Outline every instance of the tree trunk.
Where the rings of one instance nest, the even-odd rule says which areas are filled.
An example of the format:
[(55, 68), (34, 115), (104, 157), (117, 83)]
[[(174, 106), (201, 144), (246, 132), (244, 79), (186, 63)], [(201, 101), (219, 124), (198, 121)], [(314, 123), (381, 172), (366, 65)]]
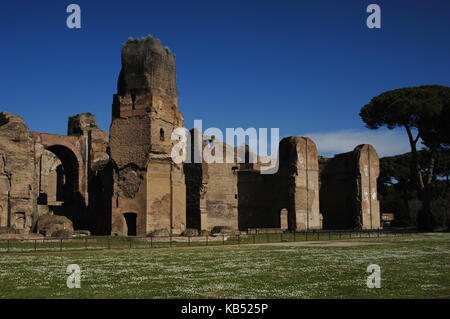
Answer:
[(432, 188), (430, 184), (427, 184), (422, 192), (422, 209), (419, 213), (418, 220), (418, 225), (420, 230), (425, 231), (432, 231), (433, 229), (433, 219), (431, 210), (432, 192)]
[(434, 170), (435, 161), (434, 156), (434, 150), (430, 150), (430, 161), (427, 180), (422, 191), (422, 209), (420, 213), (419, 212), (419, 217), (420, 223), (418, 223), (421, 230), (428, 231), (432, 231), (434, 226), (433, 216), (431, 209), (431, 205), (433, 193), (433, 188), (432, 186)]
[(429, 175), (425, 185), (423, 178), (419, 161), (417, 149), (416, 145), (419, 138), (419, 134), (415, 139), (413, 136), (410, 127), (407, 125), (405, 125), (409, 140), (411, 148), (411, 175), (413, 183), (417, 185), (417, 193), (418, 197), (422, 202), (422, 209), (418, 212), (417, 220), (418, 228), (423, 231), (428, 231), (432, 230), (433, 225), (432, 224), (431, 203), (432, 195), (431, 189), (432, 187), (431, 183), (434, 166), (434, 152), (432, 152), (430, 166)]
[(411, 220), (410, 215), (410, 211), (408, 195), (407, 187), (405, 186), (403, 189), (403, 197), (406, 213), (406, 218), (407, 218), (405, 222), (408, 224), (406, 225), (410, 225)]

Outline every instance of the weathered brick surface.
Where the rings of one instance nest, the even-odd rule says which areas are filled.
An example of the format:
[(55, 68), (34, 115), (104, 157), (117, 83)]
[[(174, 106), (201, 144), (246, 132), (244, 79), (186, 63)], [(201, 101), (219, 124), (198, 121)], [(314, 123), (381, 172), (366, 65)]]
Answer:
[(9, 226), (14, 228), (23, 233), (28, 233), (33, 223), (33, 218), (37, 210), (36, 201), (37, 194), (36, 187), (35, 168), (33, 158), (33, 142), (27, 126), (19, 116), (11, 114), (3, 111), (0, 115), (0, 220), (0, 226)]
[[(234, 163), (217, 163), (211, 159), (215, 157), (226, 158), (227, 154), (233, 158), (235, 157), (235, 148), (232, 149), (221, 142), (202, 135), (198, 130), (194, 129), (191, 132), (191, 143), (192, 149), (190, 163), (185, 163), (187, 196), (188, 200), (187, 205), (187, 215), (188, 227), (197, 229), (210, 231), (217, 226), (225, 226), (237, 230), (238, 228), (238, 203), (237, 174), (238, 164)], [(202, 163), (195, 163), (195, 153), (202, 153)]]
[(313, 141), (306, 137), (289, 137), (282, 140), (279, 147), (280, 159), (280, 177), (285, 181), (287, 179), (288, 212), (289, 222), (289, 228), (298, 230), (313, 229), (320, 229), (319, 196), (318, 165), (318, 156), (316, 147)]
[(87, 157), (88, 151), (88, 136), (84, 135), (78, 136), (66, 136), (54, 134), (31, 132), (34, 145), (34, 159), (35, 165), (38, 165), (42, 155), (47, 149), (60, 158), (65, 169), (67, 181), (72, 185), (71, 193), (78, 193), (84, 203), (87, 204), (88, 198), (88, 161)]
[(136, 234), (145, 235), (159, 229), (166, 229), (174, 233), (181, 233), (186, 228), (186, 192), (183, 168), (172, 162), (170, 155), (174, 143), (171, 139), (171, 134), (175, 128), (184, 126), (183, 118), (178, 109), (175, 57), (167, 48), (163, 48), (159, 39), (148, 37), (144, 39), (128, 41), (122, 48), (122, 68), (118, 82), (118, 92), (113, 99), (113, 118), (110, 130), (110, 139), (111, 157), (116, 167), (114, 175), (114, 192), (112, 200), (112, 232), (126, 235), (134, 225), (127, 224), (124, 214), (131, 213), (136, 214)]
[[(40, 158), (40, 160), (37, 166), (38, 174), (40, 177), (38, 181), (38, 194), (45, 194), (43, 200), (45, 200), (44, 205), (58, 205), (61, 200), (62, 194), (62, 187), (63, 179), (62, 164), (60, 159), (53, 153), (49, 151), (45, 150)], [(45, 207), (41, 209), (45, 211)]]
[(0, 114), (0, 207), (0, 225), (11, 226), (25, 233), (31, 230), (37, 218), (54, 210), (72, 219), (75, 225), (91, 225), (94, 229), (96, 226), (87, 210), (88, 200), (90, 167), (98, 161), (108, 161), (107, 148), (107, 134), (97, 128), (94, 115), (79, 115), (69, 118), (68, 132), (73, 135), (67, 136), (43, 133), (30, 132), (22, 119), (17, 116), (5, 112)]
[[(277, 173), (273, 174), (261, 175), (259, 171), (263, 165), (241, 165), (238, 181), (239, 189), (239, 229), (244, 230), (251, 228), (277, 228), (286, 227), (292, 230), (321, 229), (319, 212), (318, 191), (318, 173), (317, 152), (315, 144), (308, 138), (302, 137), (286, 137), (279, 144), (279, 168)], [(281, 212), (288, 215), (283, 224), (280, 216)]]
[[(315, 145), (310, 139), (298, 137), (291, 137), (283, 140), (280, 144), (280, 151), (283, 155), (280, 159), (280, 170), (275, 174), (260, 174), (261, 166), (259, 159), (256, 163), (248, 163), (249, 155), (248, 147), (246, 151), (246, 163), (210, 163), (203, 157), (203, 164), (185, 163), (187, 191), (187, 213), (188, 227), (210, 230), (216, 226), (227, 226), (235, 230), (247, 230), (251, 228), (281, 228), (280, 211), (288, 211), (288, 225), (282, 226), (299, 230), (320, 228), (318, 193), (318, 172), (317, 153)], [(218, 149), (227, 150), (223, 143), (214, 140), (208, 147), (203, 139), (202, 149), (214, 147)], [(237, 152), (238, 148), (233, 148), (233, 157), (237, 160)], [(197, 137), (200, 141), (203, 137)], [(193, 129), (191, 135), (195, 134)]]
[(376, 229), (380, 228), (380, 219), (379, 202), (377, 198), (377, 180), (379, 173), (379, 159), (375, 149), (370, 145), (364, 144), (356, 147), (353, 151), (337, 155), (331, 159), (321, 158), (321, 174), (320, 205), (323, 216), (323, 220), (324, 228), (345, 229)]

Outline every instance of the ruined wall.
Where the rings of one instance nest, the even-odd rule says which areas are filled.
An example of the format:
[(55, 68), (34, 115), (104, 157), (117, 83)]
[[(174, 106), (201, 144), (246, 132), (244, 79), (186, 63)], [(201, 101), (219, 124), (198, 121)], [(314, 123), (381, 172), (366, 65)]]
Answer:
[(65, 201), (70, 201), (83, 202), (86, 206), (88, 199), (88, 182), (87, 137), (83, 136), (68, 136), (53, 134), (35, 132), (31, 132), (34, 145), (34, 161), (36, 166), (39, 166), (40, 161), (43, 154), (48, 151), (52, 152), (60, 159), (65, 172), (65, 177), (67, 186), (64, 190)]
[(280, 220), (280, 210), (287, 207), (286, 188), (283, 178), (280, 178), (279, 171), (275, 174), (260, 174), (260, 166), (257, 162), (253, 164), (241, 164), (238, 173), (238, 199), (239, 229), (245, 231), (251, 228), (277, 228), (281, 227)]
[[(258, 157), (256, 163), (249, 163), (249, 150), (246, 146), (246, 158), (244, 163), (237, 163), (238, 147), (232, 150), (236, 163), (209, 163), (203, 157), (203, 163), (185, 163), (187, 196), (187, 213), (188, 227), (210, 230), (215, 226), (227, 226), (235, 230), (246, 231), (250, 228), (278, 228), (282, 227), (280, 214), (283, 209), (287, 209), (289, 218), (289, 228), (300, 230), (321, 228), (319, 209), (318, 186), (318, 168), (317, 153), (315, 145), (309, 138), (292, 137), (281, 140), (280, 149), (279, 171), (274, 174), (261, 174), (260, 170), (264, 166)], [(211, 148), (226, 150), (225, 144), (213, 139), (207, 146), (203, 137), (196, 132), (198, 140), (202, 141), (202, 149), (207, 150)], [(194, 135), (193, 129), (190, 136)], [(193, 160), (193, 150), (191, 154)]]
[(244, 230), (251, 228), (275, 228), (286, 227), (281, 221), (281, 213), (287, 214), (287, 226), (291, 230), (321, 229), (319, 208), (318, 179), (318, 159), (316, 147), (313, 141), (304, 137), (288, 137), (279, 142), (279, 170), (274, 174), (265, 174), (261, 175), (259, 171), (263, 165), (256, 164), (252, 166), (244, 165), (240, 167), (238, 180), (239, 196), (239, 229)]
[(86, 208), (82, 210), (78, 208), (81, 220), (74, 224), (80, 228), (90, 230), (92, 234), (99, 235), (105, 235), (110, 234), (111, 224), (111, 207), (112, 185), (112, 165), (108, 156), (109, 142), (108, 133), (99, 129), (94, 115), (90, 113), (82, 113), (69, 117), (68, 126), (68, 136), (77, 136), (81, 139), (87, 141), (82, 146), (86, 148), (84, 153), (87, 163), (87, 174), (88, 204)]
[(63, 191), (62, 187), (65, 183), (61, 160), (53, 153), (49, 151), (45, 150), (42, 154), (37, 167), (39, 179), (38, 182), (38, 192), (40, 196), (38, 198), (38, 204), (41, 205), (54, 205), (52, 206), (61, 205), (63, 198)]
[(294, 230), (308, 230), (321, 228), (319, 206), (318, 156), (316, 146), (312, 140), (306, 137), (297, 137), (295, 136), (282, 139), (279, 148), (279, 156), (280, 160), (279, 177), (282, 181), (282, 186), (281, 190), (285, 197), (283, 201), (287, 207), (285, 207), (288, 211), (288, 219), (289, 229)]
[[(251, 228), (288, 228), (292, 230), (318, 229), (322, 227), (319, 205), (324, 216), (323, 224), (325, 228), (351, 228), (376, 229), (380, 227), (376, 182), (379, 172), (378, 156), (371, 145), (360, 145), (351, 152), (337, 155), (332, 159), (320, 158), (321, 178), (319, 185), (319, 166), (316, 145), (307, 137), (289, 137), (282, 140), (279, 147), (279, 171), (271, 175), (260, 175), (261, 166), (237, 162), (237, 147), (230, 150), (219, 141), (199, 135), (201, 151), (206, 150), (202, 163), (186, 163), (179, 165), (173, 162), (170, 153), (175, 142), (170, 139), (174, 129), (184, 126), (183, 116), (178, 109), (178, 95), (176, 83), (176, 64), (174, 55), (156, 39), (149, 36), (144, 39), (127, 41), (122, 48), (122, 67), (118, 80), (117, 93), (113, 97), (110, 137), (98, 128), (94, 117), (90, 112), (69, 117), (68, 136), (30, 132), (22, 119), (6, 112), (0, 113), (0, 226), (11, 226), (23, 232), (30, 230), (37, 215), (47, 213), (48, 206), (73, 220), (75, 227), (89, 229), (95, 234), (145, 235), (159, 229), (167, 229), (173, 233), (181, 233), (186, 227), (209, 230), (217, 226), (225, 226), (234, 230), (247, 230)], [(235, 159), (235, 163), (216, 163), (208, 161), (220, 148), (224, 159), (229, 151)], [(63, 194), (64, 204), (62, 204), (58, 193)]]
[[(86, 229), (96, 234), (103, 234), (97, 229), (104, 229), (103, 221), (99, 220), (99, 216), (105, 217), (110, 215), (110, 209), (107, 214), (104, 210), (109, 208), (104, 202), (103, 192), (107, 189), (107, 185), (99, 185), (97, 180), (93, 184), (93, 178), (98, 172), (99, 167), (107, 165), (109, 158), (107, 153), (108, 143), (108, 134), (97, 127), (95, 116), (89, 113), (84, 113), (69, 117), (68, 124), (68, 136), (53, 134), (32, 132), (34, 147), (34, 160), (37, 173), (36, 180), (38, 192), (38, 210), (40, 215), (50, 212), (68, 217), (76, 229)], [(109, 204), (112, 196), (108, 195)]]
[(108, 133), (99, 129), (94, 115), (88, 112), (89, 113), (80, 113), (69, 117), (68, 124), (68, 136), (83, 136), (87, 137), (88, 143), (88, 163), (90, 167), (101, 161), (105, 162), (109, 160), (108, 152), (109, 140)]
[[(187, 220), (189, 228), (195, 228), (201, 230), (211, 230), (216, 226), (225, 226), (234, 230), (238, 230), (238, 200), (237, 177), (238, 164), (234, 163), (225, 163), (227, 152), (230, 153), (231, 158), (235, 158), (236, 153), (234, 149), (227, 148), (225, 144), (220, 141), (204, 136), (198, 131), (194, 129), (190, 131), (192, 140), (190, 144), (192, 146), (191, 159), (191, 163), (185, 163), (187, 200)], [(202, 152), (202, 163), (194, 163), (194, 150), (197, 146), (197, 151)], [(217, 156), (223, 158), (223, 163), (214, 162), (212, 158)], [(198, 143), (194, 143), (194, 136)]]
[(0, 112), (0, 227), (8, 226), (13, 228), (22, 233), (28, 233), (33, 225), (33, 218), (37, 211), (36, 200), (37, 196), (36, 183), (36, 176), (33, 153), (33, 142), (27, 126), (19, 116), (11, 114), (7, 112)]
[(51, 212), (69, 217), (73, 222), (75, 227), (93, 230), (99, 225), (95, 215), (87, 209), (88, 203), (90, 167), (96, 163), (109, 161), (106, 151), (108, 143), (107, 133), (98, 129), (94, 115), (77, 115), (69, 119), (68, 132), (71, 136), (33, 132), (29, 132), (27, 126), (21, 118), (3, 111), (0, 116), (0, 227), (9, 226), (25, 233), (33, 230), (33, 225), (38, 217)]
[(379, 158), (373, 146), (367, 144), (363, 144), (356, 147), (353, 151), (337, 155), (331, 159), (321, 158), (321, 167), (320, 208), (323, 215), (323, 224), (325, 229), (376, 229), (380, 228), (380, 221), (379, 202), (377, 198), (377, 180), (379, 173)]
[[(175, 128), (184, 126), (183, 118), (178, 109), (176, 82), (176, 69), (175, 58), (169, 49), (162, 47), (160, 40), (150, 37), (138, 40), (130, 40), (122, 47), (122, 69), (119, 76), (117, 93), (113, 98), (112, 114), (113, 118), (110, 129), (110, 141), (111, 157), (114, 163), (112, 207), (112, 233), (127, 235), (130, 227), (136, 227), (136, 234), (144, 235), (158, 229), (167, 229), (174, 233), (181, 233), (186, 227), (185, 198), (185, 187), (183, 167), (174, 164), (169, 155), (174, 144), (170, 136)], [(136, 225), (131, 225), (130, 220), (134, 223), (136, 218)]]

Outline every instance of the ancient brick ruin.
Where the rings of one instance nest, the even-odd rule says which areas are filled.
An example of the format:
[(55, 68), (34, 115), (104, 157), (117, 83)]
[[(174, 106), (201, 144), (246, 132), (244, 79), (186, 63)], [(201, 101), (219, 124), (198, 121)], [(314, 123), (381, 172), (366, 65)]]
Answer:
[(174, 55), (166, 48), (162, 47), (160, 40), (149, 37), (142, 40), (129, 41), (122, 47), (122, 69), (119, 76), (117, 92), (113, 99), (113, 117), (110, 129), (110, 139), (111, 157), (114, 163), (113, 178), (114, 182), (112, 204), (112, 232), (116, 234), (135, 234), (144, 235), (159, 229), (166, 229), (173, 233), (181, 233), (186, 227), (186, 192), (183, 167), (172, 162), (170, 153), (174, 143), (171, 139), (172, 132), (175, 128), (184, 126), (183, 118), (178, 109), (178, 94), (176, 84), (176, 68)]
[(112, 121), (109, 134), (99, 129), (92, 114), (79, 114), (69, 118), (67, 136), (29, 131), (22, 118), (7, 112), (0, 113), (0, 227), (10, 227), (21, 233), (35, 232), (38, 218), (49, 214), (62, 215), (72, 220), (75, 229), (85, 229), (94, 234), (133, 235), (143, 236), (162, 230), (178, 235), (189, 228), (211, 232), (216, 227), (233, 231), (265, 230), (360, 229), (380, 229), (380, 216), (376, 182), (379, 172), (379, 161), (375, 149), (369, 145), (359, 145), (351, 152), (337, 155), (331, 159), (318, 157), (316, 146), (308, 137), (289, 137), (282, 139), (279, 145), (278, 171), (274, 174), (261, 174), (264, 163), (249, 163), (250, 149), (246, 146), (244, 151), (247, 161), (237, 162), (239, 146), (228, 150), (221, 141), (202, 135), (201, 131), (191, 129), (191, 139), (196, 135), (198, 146), (190, 140), (190, 147), (217, 147), (235, 159), (235, 163), (184, 162), (176, 164), (170, 156), (175, 142), (170, 138), (175, 128), (184, 127), (183, 117), (178, 108), (175, 56), (155, 38), (149, 37), (139, 40), (130, 40), (122, 47), (122, 67), (112, 105)]
[(373, 146), (365, 144), (356, 147), (353, 151), (336, 155), (330, 159), (322, 157), (319, 161), (321, 169), (320, 207), (324, 214), (324, 228), (351, 229), (380, 229), (380, 206), (377, 197), (377, 179), (379, 175), (379, 158)]
[(30, 132), (22, 118), (3, 111), (0, 115), (0, 156), (2, 164), (0, 168), (0, 227), (11, 227), (22, 233), (27, 233), (33, 230), (38, 217), (52, 212), (69, 217), (77, 228), (97, 228), (97, 216), (89, 212), (89, 195), (96, 197), (96, 192), (90, 186), (90, 180), (95, 175), (90, 172), (101, 162), (110, 162), (107, 152), (108, 142), (108, 134), (97, 128), (95, 117), (90, 114), (80, 114), (69, 119), (69, 127), (67, 136), (53, 134)]

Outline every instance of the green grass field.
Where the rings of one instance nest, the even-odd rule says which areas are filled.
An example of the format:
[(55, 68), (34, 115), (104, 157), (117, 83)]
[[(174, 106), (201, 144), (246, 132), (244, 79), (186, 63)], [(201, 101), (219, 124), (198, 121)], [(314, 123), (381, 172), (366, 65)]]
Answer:
[[(265, 245), (234, 245), (198, 247), (143, 249), (80, 250), (57, 252), (0, 252), (0, 298), (430, 298), (450, 296), (450, 233), (434, 233), (380, 238), (346, 239), (342, 241), (373, 243), (373, 245), (341, 247), (321, 247), (326, 241), (312, 243), (308, 246), (292, 246), (288, 243)], [(371, 264), (378, 264), (381, 268), (381, 288), (368, 289), (366, 285), (367, 276), (366, 267)], [(78, 264), (81, 269), (81, 288), (68, 289), (66, 285), (67, 276), (66, 269), (69, 264)]]

